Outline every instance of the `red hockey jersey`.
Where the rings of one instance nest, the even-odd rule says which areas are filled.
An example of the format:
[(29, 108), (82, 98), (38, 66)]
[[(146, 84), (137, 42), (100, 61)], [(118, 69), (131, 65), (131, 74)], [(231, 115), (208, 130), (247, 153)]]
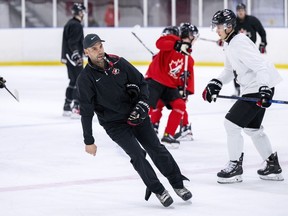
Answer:
[[(156, 42), (156, 47), (160, 50), (159, 53), (154, 56), (153, 60), (150, 64), (145, 76), (146, 79), (150, 78), (168, 87), (172, 88), (176, 88), (179, 86), (183, 86), (183, 80), (179, 77), (184, 74), (185, 56), (174, 49), (174, 46), (177, 40), (181, 40), (180, 38), (174, 35), (167, 35), (165, 36), (161, 36)], [(189, 75), (187, 83), (187, 90), (192, 94), (194, 94), (194, 69), (193, 71), (194, 61), (191, 56), (188, 56), (188, 67)]]

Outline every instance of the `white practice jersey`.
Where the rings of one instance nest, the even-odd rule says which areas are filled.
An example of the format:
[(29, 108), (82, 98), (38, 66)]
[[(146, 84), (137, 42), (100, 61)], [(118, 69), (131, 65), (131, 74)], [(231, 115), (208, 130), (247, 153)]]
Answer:
[(245, 35), (243, 33), (239, 33), (228, 43), (224, 43), (225, 60), (224, 65), (224, 69), (217, 79), (218, 79), (224, 84), (229, 82), (234, 79), (234, 75), (233, 70), (236, 71), (237, 77), (237, 81), (240, 86), (241, 94), (255, 93), (258, 92), (261, 86), (267, 86), (271, 88), (278, 84), (282, 79), (273, 64), (264, 59), (262, 55), (259, 51), (255, 44)]

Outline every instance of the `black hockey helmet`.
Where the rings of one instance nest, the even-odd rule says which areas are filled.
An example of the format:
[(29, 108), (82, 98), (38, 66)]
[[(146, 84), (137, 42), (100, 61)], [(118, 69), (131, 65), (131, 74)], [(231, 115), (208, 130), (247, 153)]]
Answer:
[(223, 25), (225, 29), (229, 27), (232, 27), (234, 29), (236, 25), (236, 16), (234, 12), (232, 10), (228, 9), (223, 9), (225, 10), (220, 10), (216, 12), (213, 16), (212, 21), (212, 29), (218, 25)]
[(162, 32), (162, 35), (168, 35), (172, 34), (178, 36), (179, 36), (179, 28), (176, 26), (168, 26), (164, 28)]
[(193, 38), (198, 38), (199, 36), (199, 32), (197, 27), (189, 23), (181, 23), (180, 26), (180, 37), (183, 38), (188, 38), (189, 36), (193, 36)]
[(246, 10), (246, 5), (243, 3), (239, 3), (236, 7), (236, 11), (240, 10), (241, 9)]
[(86, 10), (85, 6), (81, 3), (74, 3), (72, 7), (72, 13), (74, 16), (79, 14), (79, 12), (84, 11)]

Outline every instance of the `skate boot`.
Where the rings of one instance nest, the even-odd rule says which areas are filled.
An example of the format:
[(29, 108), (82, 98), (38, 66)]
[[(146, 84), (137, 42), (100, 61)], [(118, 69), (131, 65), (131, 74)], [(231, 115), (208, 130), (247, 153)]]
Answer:
[(227, 168), (224, 169), (217, 173), (218, 178), (217, 182), (221, 184), (225, 184), (232, 183), (242, 182), (242, 176), (241, 176), (243, 173), (242, 165), (244, 153), (242, 153), (239, 159), (239, 161), (229, 161)]
[(66, 102), (65, 103), (63, 109), (63, 116), (68, 117), (66, 116), (71, 116), (72, 111), (71, 106), (71, 104)]
[(173, 199), (172, 198), (168, 192), (167, 190), (164, 190), (162, 194), (156, 194), (156, 196), (164, 207), (168, 207), (169, 206), (173, 203)]
[(266, 166), (262, 169), (258, 170), (257, 172), (260, 178), (261, 179), (266, 180), (279, 181), (283, 181), (284, 179), (281, 173), (282, 173), (282, 170), (278, 161), (278, 157), (276, 152), (270, 155), (266, 161)]
[(193, 136), (191, 128), (191, 124), (184, 126), (180, 128), (180, 131), (175, 134), (174, 137), (176, 140), (181, 141), (191, 141), (193, 140)]
[(185, 201), (187, 201), (192, 198), (192, 194), (187, 188), (183, 187), (184, 188), (180, 189), (173, 188), (176, 194), (180, 197)]
[(78, 105), (74, 105), (72, 109), (71, 118), (74, 119), (80, 119), (81, 115), (80, 117), (80, 106)]
[(179, 148), (180, 142), (177, 140), (171, 135), (167, 133), (164, 133), (164, 135), (162, 139), (161, 140), (162, 143), (168, 148), (174, 149)]
[(152, 123), (155, 133), (158, 135), (159, 122), (158, 124), (158, 122), (153, 124)]

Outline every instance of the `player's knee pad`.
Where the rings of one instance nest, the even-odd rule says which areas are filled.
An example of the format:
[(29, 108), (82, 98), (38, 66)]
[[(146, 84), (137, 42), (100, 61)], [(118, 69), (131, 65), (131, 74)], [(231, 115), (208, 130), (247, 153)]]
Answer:
[(224, 126), (227, 133), (228, 134), (240, 134), (242, 129), (242, 128), (229, 120), (225, 118), (224, 122)]
[(184, 100), (179, 98), (171, 102), (170, 103), (170, 104), (173, 110), (174, 110), (180, 113), (184, 114), (184, 113), (186, 109), (186, 104)]
[(251, 137), (260, 136), (264, 135), (264, 131), (263, 133), (264, 129), (262, 125), (260, 128), (244, 128), (244, 132), (249, 136)]

